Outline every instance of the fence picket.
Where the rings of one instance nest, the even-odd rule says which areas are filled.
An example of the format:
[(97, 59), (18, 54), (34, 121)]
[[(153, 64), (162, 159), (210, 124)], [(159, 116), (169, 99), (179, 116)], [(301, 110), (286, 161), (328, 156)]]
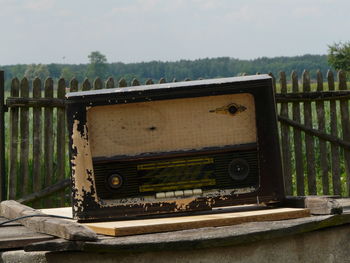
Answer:
[[(322, 178), (322, 193), (325, 195), (329, 195), (329, 185), (328, 172), (329, 174), (328, 154), (326, 141), (319, 139), (320, 153), (320, 163)], [(318, 124), (318, 130), (324, 132), (326, 132), (325, 125), (325, 118), (324, 101), (316, 101), (316, 108)], [(319, 70), (317, 73), (317, 91), (321, 91), (320, 92), (324, 91), (323, 82), (323, 78), (322, 74)]]
[(149, 79), (144, 83), (147, 85), (149, 85), (154, 84), (152, 80), (153, 79)]
[[(281, 140), (283, 164), (284, 175), (285, 189), (287, 195), (292, 195), (293, 193), (292, 180), (291, 163), (290, 140), (290, 126), (281, 123)], [(280, 72), (280, 81), (281, 93), (286, 95), (287, 91), (287, 87), (286, 76), (284, 72)], [(288, 103), (281, 103), (280, 115), (285, 118), (289, 118), (288, 109)]]
[[(33, 110), (33, 166), (32, 170), (33, 184), (33, 191), (38, 192), (42, 188), (41, 181), (42, 183), (41, 176), (41, 167), (42, 149), (41, 151), (42, 143), (42, 111), (41, 107), (34, 107)], [(41, 80), (39, 78), (35, 78), (33, 82), (33, 91), (32, 98), (41, 98), (41, 94), (42, 86)], [(33, 205), (35, 207), (39, 207), (41, 202), (34, 202)]]
[[(66, 121), (65, 114), (66, 116), (65, 108), (57, 108), (57, 142), (56, 140), (57, 148), (57, 166), (56, 181), (60, 181), (64, 179), (65, 177), (65, 172), (66, 150)], [(61, 78), (58, 82), (57, 91), (57, 98), (62, 99), (66, 98), (65, 97), (65, 89), (66, 87), (65, 80)], [(65, 192), (63, 191), (60, 195), (59, 205), (64, 207), (65, 201)]]
[[(18, 153), (18, 144), (19, 140), (18, 139), (19, 111), (19, 107), (10, 107), (10, 141), (9, 164), (9, 180), (8, 187), (9, 199), (16, 199), (17, 195), (16, 193), (17, 187), (17, 175)], [(19, 93), (20, 83), (18, 79), (14, 77), (11, 84), (11, 89), (10, 93), (11, 97), (19, 97)]]
[(106, 82), (106, 84), (105, 84), (107, 89), (115, 88), (114, 87), (114, 79), (111, 77), (109, 77)]
[(87, 78), (85, 79), (84, 80), (82, 84), (82, 88), (81, 86), (82, 91), (86, 91), (91, 90), (91, 85), (88, 79)]
[[(349, 104), (348, 100), (341, 100), (340, 102), (341, 118), (342, 132), (343, 138), (344, 140), (349, 142), (350, 140), (350, 133), (349, 112)], [(344, 156), (346, 176), (346, 194), (350, 196), (350, 151), (345, 149), (344, 150)], [(339, 90), (347, 90), (346, 75), (347, 74), (343, 71), (338, 71)]]
[(125, 79), (123, 78), (119, 80), (118, 85), (120, 88), (125, 87), (127, 87), (127, 83)]
[[(297, 195), (301, 195), (301, 196), (305, 195), (304, 176), (304, 168), (303, 159), (302, 142), (301, 131), (297, 129), (293, 128), (294, 145), (295, 163), (296, 181)], [(293, 113), (292, 115), (293, 121), (295, 121), (299, 123), (301, 123), (300, 107), (300, 103), (298, 102), (293, 102), (292, 109)], [(296, 72), (294, 71), (293, 71), (291, 76), (292, 80), (292, 90), (294, 93), (298, 93), (299, 91), (298, 77)]]
[[(29, 107), (21, 107), (20, 112), (20, 171), (18, 175), (18, 179), (20, 183), (20, 187), (19, 189), (21, 195), (25, 195), (29, 193), (30, 182), (29, 177), (29, 168), (28, 164), (29, 158)], [(23, 78), (20, 84), (20, 97), (25, 98), (29, 98), (29, 82), (27, 78)]]
[[(331, 160), (332, 178), (333, 190), (333, 194), (338, 195), (341, 193), (340, 172), (340, 156), (339, 147), (331, 142)], [(330, 119), (331, 135), (338, 137), (338, 119), (336, 101), (331, 100), (330, 103)], [(332, 71), (328, 71), (327, 73), (327, 77), (328, 87), (330, 91), (335, 91), (334, 75)]]
[(131, 83), (131, 86), (139, 86), (140, 84), (140, 82), (135, 78), (134, 78)]
[[(308, 188), (308, 195), (317, 195), (316, 181), (315, 162), (314, 145), (314, 137), (308, 134), (305, 134), (306, 161)], [(312, 113), (311, 102), (306, 101), (304, 104), (304, 123), (307, 128), (312, 128)], [(311, 92), (310, 77), (309, 72), (305, 70), (302, 75), (303, 91), (306, 92)]]
[(98, 77), (94, 80), (93, 84), (93, 88), (94, 90), (103, 89), (103, 84), (102, 80)]
[[(44, 129), (44, 164), (45, 178), (44, 182), (45, 188), (53, 183), (53, 157), (54, 147), (53, 140), (54, 142), (53, 123), (53, 107), (46, 107), (44, 111), (44, 124), (45, 122)], [(53, 98), (53, 82), (52, 78), (48, 78), (45, 82), (44, 92), (45, 98)], [(49, 207), (51, 206), (51, 202), (50, 198), (45, 200), (45, 205)]]
[(77, 92), (78, 90), (78, 86), (79, 84), (77, 79), (73, 78), (70, 82), (70, 84), (69, 91), (72, 92)]

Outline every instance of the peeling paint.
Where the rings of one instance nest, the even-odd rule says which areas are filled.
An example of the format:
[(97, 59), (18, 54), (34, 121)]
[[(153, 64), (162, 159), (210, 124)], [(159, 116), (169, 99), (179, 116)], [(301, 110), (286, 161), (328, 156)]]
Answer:
[[(92, 159), (89, 146), (87, 134), (87, 128), (84, 124), (84, 131), (82, 132), (78, 130), (79, 120), (75, 120), (73, 125), (72, 140), (72, 148), (76, 150), (76, 154), (71, 161), (72, 163), (72, 170), (75, 190), (74, 193), (74, 197), (76, 201), (80, 206), (85, 198), (86, 193), (91, 193), (92, 189), (94, 189), (93, 168)], [(98, 201), (96, 194), (94, 194), (93, 197), (96, 202)]]

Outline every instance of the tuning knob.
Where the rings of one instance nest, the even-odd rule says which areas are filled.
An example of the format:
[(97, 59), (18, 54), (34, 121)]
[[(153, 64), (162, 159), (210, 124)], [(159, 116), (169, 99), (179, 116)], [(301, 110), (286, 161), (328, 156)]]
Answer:
[(229, 173), (230, 177), (234, 180), (241, 181), (245, 180), (248, 176), (250, 171), (249, 164), (245, 159), (238, 158), (232, 160), (229, 165)]
[(121, 175), (117, 174), (113, 174), (109, 176), (107, 180), (108, 186), (113, 189), (117, 189), (121, 187), (123, 183), (123, 180)]

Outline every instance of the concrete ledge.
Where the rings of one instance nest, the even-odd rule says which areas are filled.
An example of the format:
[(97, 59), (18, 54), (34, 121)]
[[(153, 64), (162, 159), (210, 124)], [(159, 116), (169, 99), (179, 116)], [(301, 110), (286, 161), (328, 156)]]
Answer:
[(280, 262), (286, 263), (303, 262), (307, 263), (318, 262), (330, 263), (333, 262), (350, 262), (350, 225), (344, 225), (311, 232), (266, 240), (233, 246), (200, 249), (169, 251), (139, 252), (140, 253), (99, 253), (77, 252), (32, 252), (16, 251), (4, 252), (0, 254), (1, 262), (8, 263), (14, 263), (18, 262), (25, 263), (44, 263), (48, 262), (53, 263), (59, 262), (76, 263), (82, 262), (86, 263), (103, 262), (110, 263), (115, 262), (122, 263), (131, 262), (143, 263), (150, 262), (154, 263), (167, 262), (200, 262), (204, 263), (215, 262), (252, 263), (257, 262), (261, 263)]

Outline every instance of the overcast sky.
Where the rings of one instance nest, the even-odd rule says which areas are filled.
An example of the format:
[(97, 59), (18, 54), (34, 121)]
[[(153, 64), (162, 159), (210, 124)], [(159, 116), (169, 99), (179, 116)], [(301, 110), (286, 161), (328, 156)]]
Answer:
[(259, 57), (290, 56), (307, 54), (327, 54), (327, 44), (349, 40), (350, 0), (0, 0), (0, 65), (23, 63), (88, 63), (88, 53), (97, 50), (106, 55), (108, 62), (136, 62), (156, 60), (169, 61), (210, 57), (226, 56), (243, 59), (251, 59)]

